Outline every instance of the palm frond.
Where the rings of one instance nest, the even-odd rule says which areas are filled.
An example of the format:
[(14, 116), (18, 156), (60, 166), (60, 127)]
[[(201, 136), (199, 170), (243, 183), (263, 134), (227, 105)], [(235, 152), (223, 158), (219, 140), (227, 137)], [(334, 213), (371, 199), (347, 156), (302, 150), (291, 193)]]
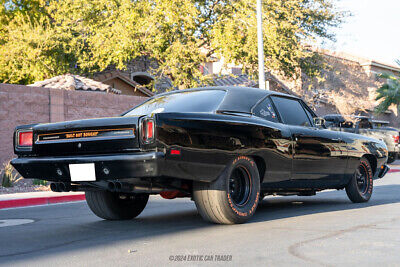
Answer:
[(381, 114), (385, 112), (390, 106), (391, 104), (389, 100), (386, 99), (380, 103), (375, 109), (375, 112), (379, 114)]
[(389, 73), (381, 73), (377, 76), (380, 78), (387, 79), (395, 79), (397, 78), (393, 75)]
[(399, 110), (400, 108), (400, 78), (397, 77), (392, 74), (388, 73), (382, 73), (378, 76), (387, 80), (387, 82), (377, 89), (377, 95), (375, 99), (378, 100), (384, 99), (383, 100), (376, 108), (376, 112), (378, 113), (382, 113), (386, 111), (391, 105), (396, 105)]

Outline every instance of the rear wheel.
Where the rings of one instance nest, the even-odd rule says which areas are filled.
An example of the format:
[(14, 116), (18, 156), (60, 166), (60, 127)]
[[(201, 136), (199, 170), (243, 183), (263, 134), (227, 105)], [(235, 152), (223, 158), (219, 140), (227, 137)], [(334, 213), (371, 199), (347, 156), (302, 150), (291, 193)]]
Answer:
[(132, 219), (138, 216), (144, 209), (148, 201), (149, 195), (147, 194), (124, 194), (114, 193), (107, 191), (88, 191), (85, 192), (87, 204), (94, 214), (101, 218), (108, 220), (127, 220)]
[(372, 194), (373, 188), (373, 174), (372, 169), (368, 160), (364, 158), (362, 158), (359, 165), (356, 170), (351, 180), (345, 189), (348, 196), (351, 201), (355, 203), (367, 202), (370, 198)]
[(197, 208), (201, 216), (206, 220), (214, 223), (225, 224), (229, 224), (242, 223), (248, 220), (254, 213), (260, 200), (260, 180), (258, 170), (256, 164), (250, 157), (240, 156), (232, 161), (222, 174), (214, 182), (210, 183), (195, 182), (193, 186), (193, 197)]

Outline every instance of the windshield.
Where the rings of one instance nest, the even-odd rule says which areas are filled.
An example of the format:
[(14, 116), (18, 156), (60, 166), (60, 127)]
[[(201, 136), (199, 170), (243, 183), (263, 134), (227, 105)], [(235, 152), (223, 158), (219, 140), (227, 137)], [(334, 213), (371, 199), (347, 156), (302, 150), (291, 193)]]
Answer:
[(175, 112), (212, 112), (216, 110), (220, 104), (224, 97), (226, 92), (222, 90), (204, 90), (200, 91), (195, 91), (181, 92), (155, 97), (147, 101), (128, 112), (123, 116), (147, 115), (152, 113)]

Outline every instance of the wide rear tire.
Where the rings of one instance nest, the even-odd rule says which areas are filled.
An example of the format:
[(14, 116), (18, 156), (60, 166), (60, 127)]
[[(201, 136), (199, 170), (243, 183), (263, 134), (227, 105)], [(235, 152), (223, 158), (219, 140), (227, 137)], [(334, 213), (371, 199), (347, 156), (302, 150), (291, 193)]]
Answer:
[(251, 158), (244, 156), (239, 156), (231, 162), (220, 176), (212, 183), (195, 182), (193, 186), (193, 197), (197, 208), (201, 216), (207, 221), (219, 224), (227, 224), (244, 223), (254, 214), (260, 199), (260, 180), (258, 170), (255, 162)]
[(149, 195), (147, 194), (122, 194), (114, 193), (107, 191), (88, 191), (85, 192), (87, 204), (94, 214), (101, 218), (108, 220), (127, 220), (132, 219), (138, 216), (144, 209), (148, 201)]
[(346, 191), (347, 195), (352, 202), (357, 203), (367, 202), (371, 198), (373, 190), (373, 174), (371, 166), (369, 162), (366, 158), (362, 158), (359, 165), (349, 183), (346, 187)]

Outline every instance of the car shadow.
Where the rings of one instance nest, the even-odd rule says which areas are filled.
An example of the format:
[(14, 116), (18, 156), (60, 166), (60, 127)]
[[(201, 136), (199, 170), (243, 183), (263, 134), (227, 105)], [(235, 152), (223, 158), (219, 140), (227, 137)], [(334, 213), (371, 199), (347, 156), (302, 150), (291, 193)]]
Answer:
[[(135, 220), (125, 221), (107, 221), (99, 219), (93, 222), (93, 215), (84, 210), (84, 214), (90, 221), (78, 225), (65, 223), (61, 226), (42, 233), (37, 241), (30, 241), (26, 247), (19, 247), (0, 254), (0, 263), (24, 261), (34, 258), (47, 257), (51, 255), (61, 255), (66, 252), (77, 251), (84, 249), (98, 247), (125, 241), (137, 241), (180, 233), (189, 232), (193, 230), (219, 228), (221, 232), (226, 227), (250, 227), (254, 223), (268, 222), (280, 219), (292, 219), (295, 223), (296, 217), (315, 214), (354, 209), (359, 209), (395, 203), (400, 203), (400, 185), (382, 185), (374, 187), (374, 194), (370, 202), (355, 204), (349, 201), (344, 191), (329, 191), (320, 193), (313, 197), (277, 197), (264, 199), (260, 204), (254, 216), (246, 225), (230, 226), (211, 224), (204, 221), (197, 212), (193, 203), (185, 201), (177, 201), (170, 203), (166, 200), (157, 202), (152, 208), (162, 207), (162, 211), (157, 213), (145, 212)], [(55, 236), (59, 236), (59, 240), (49, 240)], [(43, 245), (47, 240), (48, 244)]]
[(345, 190), (333, 191), (328, 191), (319, 193), (315, 196), (307, 197), (292, 196), (288, 197), (266, 198), (259, 205), (252, 221), (253, 222), (258, 222), (289, 218), (294, 218), (298, 216), (302, 216), (314, 214), (365, 208), (396, 203), (400, 203), (400, 185), (382, 185), (380, 186), (375, 186), (374, 189), (373, 195), (370, 201), (365, 203), (352, 203), (347, 197)]

